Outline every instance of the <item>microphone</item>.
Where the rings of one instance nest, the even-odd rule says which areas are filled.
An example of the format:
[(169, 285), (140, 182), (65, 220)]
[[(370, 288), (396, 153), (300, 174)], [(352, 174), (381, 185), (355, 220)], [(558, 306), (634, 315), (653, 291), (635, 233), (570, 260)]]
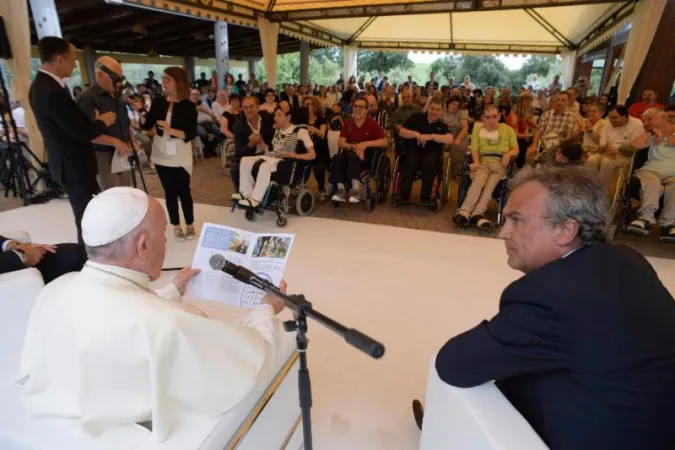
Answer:
[(275, 287), (270, 282), (260, 277), (248, 269), (240, 265), (235, 264), (229, 261), (223, 256), (219, 254), (215, 254), (209, 259), (209, 263), (212, 269), (221, 271), (246, 284), (249, 284), (261, 290), (266, 290), (265, 287)]

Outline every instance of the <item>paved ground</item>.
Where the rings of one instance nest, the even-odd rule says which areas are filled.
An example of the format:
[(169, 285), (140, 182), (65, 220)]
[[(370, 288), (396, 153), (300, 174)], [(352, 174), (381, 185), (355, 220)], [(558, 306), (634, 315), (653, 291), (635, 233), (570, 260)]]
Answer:
[[(335, 209), (329, 201), (322, 203), (318, 202), (312, 216), (341, 220), (450, 233), (463, 233), (488, 237), (495, 237), (494, 232), (486, 232), (456, 227), (450, 219), (456, 207), (456, 197), (454, 189), (450, 201), (440, 213), (416, 207), (404, 207), (392, 208), (389, 202), (377, 206), (374, 212), (368, 212), (363, 205), (344, 205)], [(232, 183), (221, 168), (219, 158), (198, 161), (195, 165), (192, 181), (192, 189), (195, 202), (223, 206), (231, 205), (230, 196), (233, 192)], [(644, 239), (617, 233), (616, 242), (634, 247), (647, 256), (675, 259), (675, 245), (666, 245), (659, 242), (656, 233)], [(156, 175), (147, 173), (145, 175), (149, 193), (156, 197), (163, 197), (163, 191)], [(18, 199), (0, 197), (0, 212), (20, 207), (23, 203)], [(316, 191), (316, 184), (312, 176), (310, 187)], [(274, 220), (265, 216), (262, 220)]]

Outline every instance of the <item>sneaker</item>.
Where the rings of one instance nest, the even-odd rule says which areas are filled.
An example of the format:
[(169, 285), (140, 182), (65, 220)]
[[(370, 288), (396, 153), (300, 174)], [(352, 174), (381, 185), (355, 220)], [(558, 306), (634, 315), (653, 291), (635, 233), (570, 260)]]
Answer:
[(193, 225), (190, 225), (186, 227), (185, 238), (188, 240), (194, 240), (197, 236)]
[(469, 223), (480, 228), (488, 229), (493, 228), (492, 222), (488, 219), (481, 215), (475, 215), (473, 216), (472, 216)]
[(352, 189), (349, 193), (349, 203), (355, 204), (359, 203), (361, 199), (360, 198), (359, 192), (356, 190)]
[(232, 194), (231, 197), (234, 200), (243, 200), (244, 198), (244, 196), (240, 193), (237, 192)]
[(464, 213), (460, 212), (453, 217), (453, 222), (457, 225), (468, 225), (469, 221), (469, 218)]
[(332, 200), (338, 202), (346, 202), (346, 193), (344, 189), (338, 189), (338, 191), (332, 196)]
[(181, 226), (175, 226), (174, 229), (174, 237), (177, 241), (182, 242), (186, 240), (186, 237)]

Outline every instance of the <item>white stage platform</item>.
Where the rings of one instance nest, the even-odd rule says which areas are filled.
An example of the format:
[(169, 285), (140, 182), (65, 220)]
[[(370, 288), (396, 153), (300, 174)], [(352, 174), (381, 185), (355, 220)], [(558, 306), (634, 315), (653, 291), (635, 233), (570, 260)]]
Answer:
[[(409, 450), (418, 447), (420, 434), (413, 421), (410, 404), (413, 398), (424, 399), (429, 359), (446, 340), (496, 313), (500, 294), (507, 284), (521, 275), (507, 267), (503, 244), (500, 240), (332, 220), (291, 217), (285, 231), (297, 234), (286, 275), (291, 293), (304, 293), (317, 309), (348, 326), (356, 328), (382, 341), (387, 349), (382, 360), (373, 360), (348, 345), (330, 331), (310, 322), (309, 360), (314, 398), (313, 425), (316, 448), (332, 450)], [(56, 243), (76, 240), (71, 210), (66, 200), (0, 213), (0, 230), (25, 229), (37, 243)], [(231, 214), (228, 208), (196, 204), (197, 225), (207, 221), (256, 231), (278, 231), (272, 214), (267, 214), (254, 223), (247, 222), (242, 211)], [(184, 266), (190, 263), (196, 242), (177, 243), (170, 236), (165, 267)], [(675, 260), (650, 259), (668, 289), (675, 293)]]

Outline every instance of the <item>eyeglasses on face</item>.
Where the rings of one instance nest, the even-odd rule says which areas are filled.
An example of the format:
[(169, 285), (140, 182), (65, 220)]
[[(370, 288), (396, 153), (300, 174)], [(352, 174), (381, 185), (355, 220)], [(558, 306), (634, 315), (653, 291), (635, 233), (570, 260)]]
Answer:
[(366, 107), (367, 106), (361, 105), (353, 105), (353, 110), (365, 109)]

